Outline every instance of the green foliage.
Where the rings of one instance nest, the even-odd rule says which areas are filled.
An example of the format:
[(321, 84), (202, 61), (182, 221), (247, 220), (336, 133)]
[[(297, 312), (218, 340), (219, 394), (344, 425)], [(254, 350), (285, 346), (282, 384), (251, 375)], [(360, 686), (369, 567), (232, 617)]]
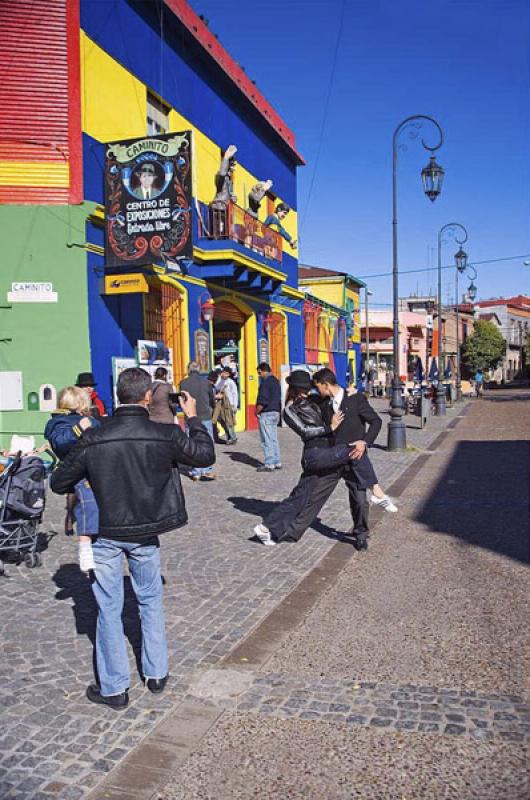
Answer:
[(473, 334), (465, 341), (462, 351), (462, 357), (467, 367), (473, 372), (480, 370), (485, 371), (495, 369), (504, 357), (506, 350), (506, 343), (497, 327), (493, 322), (484, 320), (479, 320), (475, 322)]

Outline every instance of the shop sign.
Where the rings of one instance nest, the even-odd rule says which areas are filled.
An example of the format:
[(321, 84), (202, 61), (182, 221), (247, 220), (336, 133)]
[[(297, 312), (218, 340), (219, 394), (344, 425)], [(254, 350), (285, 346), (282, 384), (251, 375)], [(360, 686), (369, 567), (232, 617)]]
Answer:
[(149, 293), (149, 285), (146, 278), (142, 273), (136, 274), (129, 274), (105, 276), (104, 281), (104, 295), (139, 293)]
[(11, 291), (7, 292), (7, 302), (51, 302), (58, 302), (58, 293), (53, 291), (53, 284), (50, 282), (13, 282), (11, 285)]
[(105, 194), (106, 226), (105, 261), (108, 266), (135, 266), (149, 264), (155, 261), (178, 261), (192, 257), (191, 218), (191, 131), (112, 142), (107, 145), (105, 173)]

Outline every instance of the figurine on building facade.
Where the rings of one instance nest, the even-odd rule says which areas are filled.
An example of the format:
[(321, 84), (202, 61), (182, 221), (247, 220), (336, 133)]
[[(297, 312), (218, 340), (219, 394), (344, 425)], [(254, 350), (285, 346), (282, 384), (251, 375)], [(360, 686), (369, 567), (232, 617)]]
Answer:
[(260, 206), (262, 199), (271, 188), (273, 184), (272, 180), (270, 180), (257, 182), (251, 189), (248, 196), (248, 206), (246, 210), (248, 214), (249, 214), (257, 219)]
[(297, 240), (293, 239), (281, 223), (286, 217), (290, 210), (289, 206), (284, 203), (279, 203), (276, 208), (274, 214), (270, 214), (265, 221), (265, 225), (276, 228), (281, 235), (289, 244), (292, 249), (296, 248), (297, 244)]
[(237, 164), (235, 157), (237, 150), (236, 145), (229, 145), (224, 154), (218, 171), (215, 176), (216, 194), (211, 204), (212, 208), (226, 208), (230, 202), (237, 203), (237, 198), (234, 192), (233, 179), (235, 168)]
[(215, 176), (216, 195), (210, 205), (209, 219), (210, 221), (210, 233), (213, 238), (226, 238), (229, 233), (230, 227), (230, 221), (228, 218), (229, 204), (238, 202), (234, 191), (233, 178), (236, 165), (235, 153), (238, 151), (236, 145), (229, 145), (222, 158), (220, 166)]

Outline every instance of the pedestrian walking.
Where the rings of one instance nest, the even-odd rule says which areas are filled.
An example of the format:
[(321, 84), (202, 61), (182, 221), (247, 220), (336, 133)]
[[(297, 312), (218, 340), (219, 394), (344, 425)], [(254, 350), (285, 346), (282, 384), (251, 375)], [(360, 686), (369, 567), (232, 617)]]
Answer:
[(154, 378), (152, 386), (151, 399), (149, 406), (149, 411), (150, 419), (154, 422), (169, 424), (175, 424), (175, 416), (177, 409), (177, 403), (173, 402), (171, 397), (174, 392), (174, 388), (168, 381), (168, 370), (164, 367), (157, 367), (155, 371)]
[[(180, 383), (180, 392), (185, 391), (196, 401), (197, 413), (198, 418), (206, 429), (213, 442), (214, 438), (212, 417), (213, 415), (213, 407), (215, 403), (214, 396), (214, 390), (211, 384), (206, 377), (200, 374), (200, 365), (194, 361), (188, 365), (188, 376)], [(194, 468), (189, 472), (190, 476), (194, 481), (205, 480), (214, 480), (216, 476), (211, 466), (203, 468)]]
[(279, 381), (272, 373), (269, 363), (263, 362), (258, 365), (258, 374), (261, 381), (256, 402), (255, 412), (258, 419), (260, 438), (264, 454), (264, 464), (258, 468), (257, 472), (271, 472), (282, 467), (278, 437), (278, 426), (280, 421), (281, 405), (281, 389)]
[(98, 418), (106, 416), (106, 410), (103, 402), (99, 396), (96, 389), (96, 382), (92, 372), (80, 372), (77, 377), (76, 386), (85, 390), (90, 400), (90, 415), (94, 418)]
[(138, 601), (142, 633), (142, 673), (148, 689), (155, 694), (164, 690), (168, 676), (168, 659), (163, 606), (159, 535), (187, 524), (187, 515), (178, 466), (207, 467), (214, 463), (215, 453), (212, 440), (196, 415), (196, 401), (185, 392), (180, 401), (190, 432), (188, 437), (177, 424), (173, 426), (150, 422), (148, 411), (152, 387), (150, 374), (139, 368), (128, 368), (120, 374), (117, 384), (118, 407), (114, 416), (97, 430), (88, 432), (51, 476), (51, 489), (58, 494), (70, 493), (81, 479), (90, 480), (100, 513), (99, 535), (94, 542), (95, 577), (92, 587), (98, 608), (96, 635), (96, 653), (98, 684), (87, 687), (87, 697), (92, 702), (106, 705), (113, 709), (124, 709), (128, 705), (129, 665), (122, 621), (124, 596), (123, 555), (127, 560), (131, 582)]
[[(90, 402), (87, 392), (81, 388), (69, 386), (59, 392), (57, 410), (53, 412), (45, 427), (44, 436), (54, 453), (60, 460), (64, 460), (73, 447), (77, 445), (87, 431), (101, 425), (100, 420), (90, 415)], [(79, 548), (79, 565), (82, 572), (88, 572), (95, 567), (92, 546), (92, 537), (97, 535), (99, 528), (99, 517), (97, 504), (90, 485), (86, 479), (82, 479), (76, 485), (73, 492), (66, 495), (65, 535), (73, 535), (74, 531), (73, 526), (75, 522)]]
[(484, 384), (484, 376), (482, 370), (478, 369), (475, 375), (474, 380), (476, 397), (478, 398), (482, 397)]
[(223, 428), (227, 437), (225, 443), (229, 445), (234, 445), (237, 441), (235, 430), (236, 417), (239, 401), (237, 385), (233, 379), (231, 370), (228, 366), (223, 366), (216, 386), (216, 406), (213, 417), (214, 426), (219, 422)]

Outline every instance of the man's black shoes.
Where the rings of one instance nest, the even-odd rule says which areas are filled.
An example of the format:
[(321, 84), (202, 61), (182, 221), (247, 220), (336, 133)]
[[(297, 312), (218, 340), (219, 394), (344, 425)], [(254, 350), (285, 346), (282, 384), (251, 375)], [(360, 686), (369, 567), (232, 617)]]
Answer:
[(152, 678), (148, 678), (146, 682), (147, 688), (154, 694), (158, 694), (162, 693), (166, 686), (168, 679), (168, 674), (164, 678), (156, 679)]
[(116, 695), (106, 696), (101, 695), (100, 689), (97, 685), (93, 684), (87, 688), (86, 693), (88, 700), (94, 703), (105, 705), (115, 710), (124, 710), (128, 705), (129, 701), (128, 692), (126, 691)]
[(368, 550), (368, 536), (364, 535), (357, 535), (353, 540), (353, 545), (357, 551)]

